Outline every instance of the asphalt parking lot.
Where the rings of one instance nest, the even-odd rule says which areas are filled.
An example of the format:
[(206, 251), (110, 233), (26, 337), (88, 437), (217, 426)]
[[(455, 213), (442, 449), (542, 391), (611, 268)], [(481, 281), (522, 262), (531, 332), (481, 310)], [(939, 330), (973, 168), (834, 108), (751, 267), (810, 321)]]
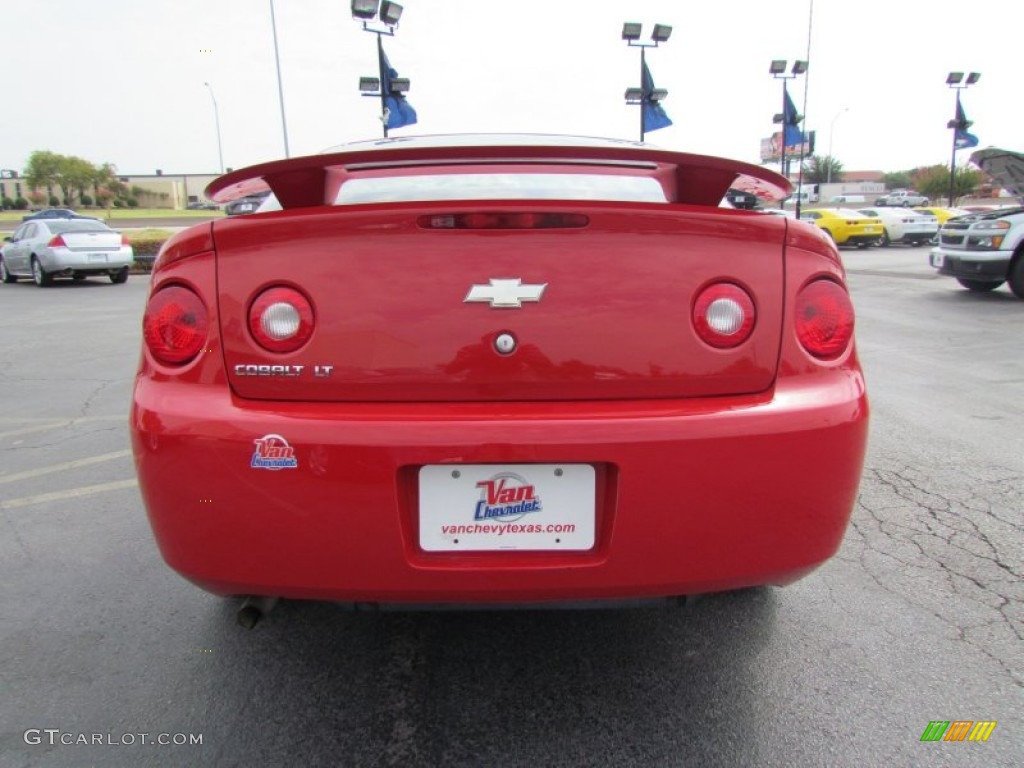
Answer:
[[(251, 632), (233, 622), (237, 604), (202, 593), (166, 568), (155, 548), (135, 485), (127, 434), (127, 417), (148, 279), (135, 275), (122, 287), (95, 279), (41, 290), (30, 284), (0, 285), (0, 391), (6, 406), (0, 416), (0, 766), (279, 765), (384, 765), (1007, 766), (1024, 764), (1024, 333), (1024, 304), (1005, 289), (972, 295), (926, 267), (927, 248), (843, 249), (858, 315), (858, 340), (872, 400), (872, 433), (860, 498), (840, 555), (796, 586), (704, 598), (691, 607), (582, 612), (346, 613), (329, 604), (283, 603)], [(933, 721), (996, 721), (988, 742), (921, 742), (924, 729)]]

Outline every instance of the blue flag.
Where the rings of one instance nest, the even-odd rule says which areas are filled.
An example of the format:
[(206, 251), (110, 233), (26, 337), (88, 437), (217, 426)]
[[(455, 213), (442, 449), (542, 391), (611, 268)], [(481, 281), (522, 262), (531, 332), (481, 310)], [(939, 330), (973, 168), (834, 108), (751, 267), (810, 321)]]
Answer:
[(967, 119), (963, 109), (958, 99), (956, 106), (955, 136), (954, 141), (956, 149), (961, 149), (974, 147), (979, 144), (979, 139), (973, 134), (966, 131), (973, 123)]
[(642, 89), (644, 98), (642, 108), (643, 133), (671, 126), (672, 122), (659, 102), (654, 101), (651, 97), (651, 93), (655, 88), (653, 79), (644, 60), (642, 71)]
[(799, 121), (803, 118), (797, 111), (787, 89), (784, 92), (784, 110), (783, 115), (784, 137), (784, 143), (786, 147), (797, 146), (803, 144), (805, 140), (804, 134), (799, 128)]
[(385, 98), (385, 104), (387, 111), (386, 128), (393, 129), (417, 123), (417, 115), (415, 110), (407, 101), (404, 95), (391, 92), (391, 81), (398, 76), (398, 72), (392, 68), (382, 47), (380, 53), (380, 68), (383, 78), (381, 85)]

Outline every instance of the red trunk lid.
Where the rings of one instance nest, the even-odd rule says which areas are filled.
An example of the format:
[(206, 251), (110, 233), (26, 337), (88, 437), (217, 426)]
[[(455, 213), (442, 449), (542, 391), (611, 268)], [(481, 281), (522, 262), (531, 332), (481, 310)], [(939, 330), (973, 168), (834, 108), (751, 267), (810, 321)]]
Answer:
[[(221, 331), (229, 378), (236, 395), (253, 399), (307, 401), (448, 401), (633, 399), (716, 396), (763, 391), (773, 384), (779, 355), (783, 296), (783, 218), (706, 207), (625, 203), (452, 203), (448, 202), (339, 207), (284, 211), (219, 222), (215, 225)], [(260, 291), (275, 284), (296, 287), (308, 297), (315, 312), (315, 329), (309, 342), (295, 353), (281, 354), (263, 350), (249, 332), (248, 309)], [(739, 284), (752, 296), (757, 314), (752, 337), (735, 349), (713, 349), (697, 337), (691, 317), (695, 298), (702, 288), (719, 280)], [(424, 216), (501, 211), (584, 214), (587, 226), (537, 229), (434, 229), (422, 226)], [(525, 287), (545, 286), (539, 300), (512, 309), (465, 301), (472, 288), (487, 295), (494, 280), (517, 280)], [(512, 354), (499, 354), (494, 343), (500, 334), (510, 334), (518, 345)]]

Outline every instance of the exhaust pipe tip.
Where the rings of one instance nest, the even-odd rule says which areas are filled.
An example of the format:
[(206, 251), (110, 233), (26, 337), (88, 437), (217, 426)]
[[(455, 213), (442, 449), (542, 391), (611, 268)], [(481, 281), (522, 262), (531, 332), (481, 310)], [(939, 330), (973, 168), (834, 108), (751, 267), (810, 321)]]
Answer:
[(238, 611), (236, 617), (238, 624), (243, 627), (250, 630), (254, 628), (262, 619), (267, 614), (274, 608), (277, 603), (279, 598), (275, 597), (247, 597)]

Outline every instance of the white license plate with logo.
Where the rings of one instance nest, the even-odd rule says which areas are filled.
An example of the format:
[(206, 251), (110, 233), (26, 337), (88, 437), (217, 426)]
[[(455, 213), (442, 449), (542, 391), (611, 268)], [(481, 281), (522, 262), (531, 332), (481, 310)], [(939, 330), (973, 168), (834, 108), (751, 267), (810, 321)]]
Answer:
[(581, 551), (593, 548), (595, 541), (595, 513), (596, 481), (594, 467), (581, 464), (526, 464), (522, 465), (429, 465), (421, 468), (419, 474), (419, 542), (422, 549), (428, 551), (493, 551), (508, 550), (531, 551)]
[(105, 263), (107, 260), (107, 255), (103, 253), (89, 253), (88, 256), (88, 261), (94, 263), (98, 262), (101, 263)]

